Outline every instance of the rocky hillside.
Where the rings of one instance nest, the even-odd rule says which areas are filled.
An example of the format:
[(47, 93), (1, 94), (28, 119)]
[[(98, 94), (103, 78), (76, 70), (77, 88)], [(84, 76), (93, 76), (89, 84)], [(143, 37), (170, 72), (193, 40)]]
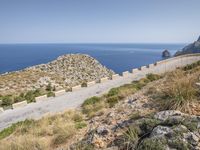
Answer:
[(199, 97), (200, 93), (199, 86), (200, 62), (198, 62), (165, 74), (161, 75), (150, 74), (140, 80), (112, 89), (102, 96), (89, 98), (85, 100), (81, 107), (75, 110), (69, 110), (65, 112), (53, 115), (47, 116), (39, 120), (27, 120), (15, 124), (0, 132), (0, 149), (7, 150), (14, 149), (43, 150), (130, 150), (200, 150), (200, 101)]
[(103, 77), (107, 77), (111, 76), (114, 72), (113, 71), (108, 69), (93, 58), (87, 55), (79, 54), (71, 54), (67, 55), (64, 55), (59, 57), (55, 60), (46, 64), (43, 64), (24, 69), (24, 70), (19, 71), (10, 73), (3, 75), (0, 76), (0, 91), (1, 95), (5, 95), (10, 94), (23, 92), (40, 88), (46, 88), (46, 86), (50, 84), (54, 89), (55, 90), (63, 88), (67, 89), (68, 88), (75, 85), (81, 84), (85, 82), (90, 81), (97, 80)]
[(198, 40), (193, 43), (188, 45), (182, 49), (182, 50), (175, 53), (175, 56), (183, 55), (184, 54), (199, 53), (200, 53), (200, 38), (199, 36)]

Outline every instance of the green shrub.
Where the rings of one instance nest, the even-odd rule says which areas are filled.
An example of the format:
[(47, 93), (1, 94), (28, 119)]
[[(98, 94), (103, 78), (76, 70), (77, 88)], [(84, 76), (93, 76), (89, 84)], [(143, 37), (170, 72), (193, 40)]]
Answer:
[(7, 96), (0, 97), (2, 98), (2, 104), (1, 104), (3, 107), (12, 105), (14, 101), (13, 100), (12, 96), (11, 95), (7, 95)]
[(46, 91), (52, 91), (52, 87), (50, 82), (46, 87)]
[(35, 122), (32, 120), (24, 120), (26, 121), (21, 121), (13, 124), (9, 127), (4, 129), (0, 132), (0, 140), (12, 134), (16, 129), (16, 128), (20, 127), (21, 129), (19, 130), (23, 131), (21, 133), (25, 132), (26, 131), (27, 131), (30, 126), (31, 125)]
[(146, 76), (148, 80), (153, 81), (157, 80), (161, 78), (160, 75), (149, 73), (151, 74), (147, 74)]
[(80, 85), (83, 87), (87, 87), (87, 82), (84, 82)]
[(136, 120), (141, 118), (142, 117), (139, 111), (137, 111), (133, 112), (130, 116), (130, 119)]
[(47, 93), (47, 97), (55, 97), (55, 93), (50, 91)]
[(169, 145), (170, 147), (175, 149), (178, 150), (188, 150), (193, 148), (190, 148), (190, 146), (181, 140), (179, 139), (174, 139), (169, 141)]
[(120, 88), (113, 88), (108, 92), (109, 93), (105, 95), (108, 97), (118, 95), (120, 90), (118, 89)]
[(89, 105), (93, 105), (100, 102), (101, 99), (98, 97), (95, 96), (93, 97), (86, 99), (82, 105), (83, 106)]
[(76, 122), (75, 125), (76, 130), (77, 129), (81, 129), (87, 126), (88, 125), (84, 122)]
[(187, 71), (193, 69), (198, 66), (200, 66), (200, 61), (199, 60), (198, 62), (188, 65), (184, 67), (183, 68), (184, 71)]
[(116, 103), (117, 104), (120, 99), (117, 95), (113, 96), (107, 98), (107, 102), (109, 105), (109, 107), (113, 107)]
[(148, 139), (144, 139), (140, 144), (138, 148), (138, 150), (166, 150), (166, 147), (167, 143), (166, 139), (162, 138), (146, 138)]
[(123, 133), (125, 134), (123, 135), (124, 137), (124, 144), (126, 148), (123, 149), (135, 149), (136, 146), (138, 142), (139, 138), (139, 136), (138, 136), (140, 133), (140, 129), (137, 127), (129, 127), (127, 131)]

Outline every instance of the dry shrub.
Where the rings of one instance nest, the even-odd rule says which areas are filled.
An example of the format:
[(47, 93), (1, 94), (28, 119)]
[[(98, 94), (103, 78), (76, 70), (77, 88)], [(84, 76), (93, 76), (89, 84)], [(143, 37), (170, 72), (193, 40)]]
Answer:
[(48, 143), (47, 143), (43, 140), (41, 138), (30, 135), (21, 135), (23, 136), (18, 136), (18, 137), (12, 140), (8, 141), (1, 141), (0, 144), (0, 149), (3, 150), (45, 150), (49, 149)]
[(67, 140), (75, 135), (76, 131), (74, 124), (66, 123), (67, 122), (63, 123), (60, 123), (62, 122), (58, 121), (56, 126), (53, 127), (53, 134), (54, 134), (51, 144), (52, 142), (53, 147), (54, 146), (65, 143)]
[(195, 84), (197, 80), (197, 76), (195, 75), (190, 74), (186, 74), (182, 71), (178, 70), (179, 71), (172, 72), (169, 76), (168, 74), (167, 79), (163, 89), (162, 90), (164, 101), (163, 99), (164, 106), (163, 104), (164, 109), (169, 109), (180, 110), (186, 112), (190, 112), (190, 104), (193, 104), (197, 99), (198, 90), (197, 89), (195, 86)]
[(13, 131), (12, 135), (0, 141), (0, 150), (32, 150), (48, 150), (54, 147), (64, 143), (70, 142), (70, 141), (78, 131), (80, 129), (87, 126), (85, 122), (83, 120), (83, 116), (80, 112), (73, 110), (72, 110), (62, 113), (51, 116), (47, 116), (37, 121), (27, 121), (23, 123), (17, 124), (15, 129)]

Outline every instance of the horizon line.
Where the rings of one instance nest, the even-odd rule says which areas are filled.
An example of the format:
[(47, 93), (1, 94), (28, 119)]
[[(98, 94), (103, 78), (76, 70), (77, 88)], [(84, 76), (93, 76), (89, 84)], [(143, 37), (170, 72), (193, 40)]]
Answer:
[(23, 42), (25, 43), (21, 42), (16, 42), (18, 43), (0, 43), (0, 45), (11, 45), (26, 44), (189, 44), (189, 42)]

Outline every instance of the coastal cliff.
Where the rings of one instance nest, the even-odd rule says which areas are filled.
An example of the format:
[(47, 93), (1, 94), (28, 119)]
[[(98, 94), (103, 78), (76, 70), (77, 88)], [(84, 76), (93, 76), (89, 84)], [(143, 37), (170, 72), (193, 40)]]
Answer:
[(70, 54), (64, 55), (59, 57), (55, 60), (46, 64), (39, 65), (30, 67), (23, 70), (9, 73), (8, 74), (0, 75), (0, 91), (1, 95), (15, 94), (32, 90), (50, 88), (56, 90), (64, 88), (67, 89), (73, 86), (84, 83), (90, 81), (98, 80), (104, 77), (110, 77), (114, 72), (108, 69), (104, 66), (100, 64), (97, 60), (88, 55), (80, 54)]
[(187, 54), (196, 53), (200, 53), (200, 35), (198, 39), (198, 40), (193, 43), (190, 44), (183, 48), (181, 51), (177, 51), (175, 54), (175, 56), (177, 56)]

